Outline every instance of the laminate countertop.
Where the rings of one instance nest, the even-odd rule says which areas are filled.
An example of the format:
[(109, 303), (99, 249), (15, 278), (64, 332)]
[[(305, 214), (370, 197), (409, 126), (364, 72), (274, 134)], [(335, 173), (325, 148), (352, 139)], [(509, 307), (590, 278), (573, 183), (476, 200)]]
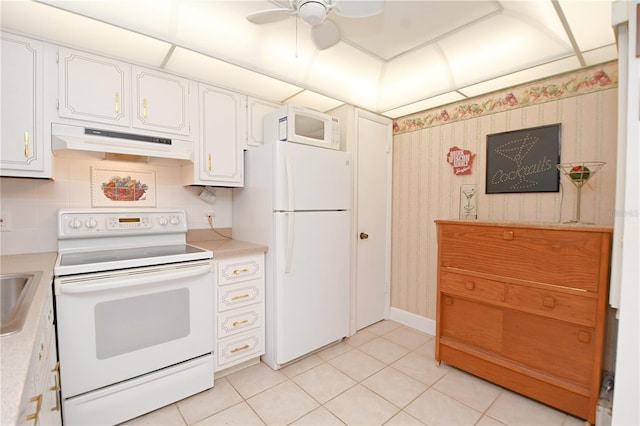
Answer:
[(267, 251), (267, 246), (255, 244), (237, 240), (229, 239), (217, 239), (215, 240), (210, 240), (188, 241), (189, 244), (208, 250), (212, 251), (214, 260), (221, 258), (248, 254), (263, 253)]

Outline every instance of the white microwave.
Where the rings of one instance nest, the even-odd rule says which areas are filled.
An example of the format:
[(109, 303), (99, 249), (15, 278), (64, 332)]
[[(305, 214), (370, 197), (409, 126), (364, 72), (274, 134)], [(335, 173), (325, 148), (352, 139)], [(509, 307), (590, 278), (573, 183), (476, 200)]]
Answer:
[(264, 119), (264, 142), (267, 143), (275, 141), (285, 141), (293, 143), (297, 143), (338, 150), (340, 149), (340, 122), (338, 118), (310, 109), (289, 105), (285, 105), (280, 108), (266, 115)]

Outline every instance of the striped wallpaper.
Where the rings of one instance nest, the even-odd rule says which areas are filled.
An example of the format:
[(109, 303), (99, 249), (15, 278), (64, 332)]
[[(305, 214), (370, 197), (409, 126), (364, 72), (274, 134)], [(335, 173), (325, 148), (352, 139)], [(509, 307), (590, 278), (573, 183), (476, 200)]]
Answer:
[[(436, 270), (437, 250), (435, 219), (459, 218), (460, 184), (477, 184), (478, 219), (496, 221), (541, 222), (566, 222), (574, 217), (576, 189), (563, 175), (560, 180), (561, 186), (559, 193), (485, 194), (486, 135), (561, 122), (561, 162), (586, 161), (604, 161), (607, 165), (583, 188), (581, 220), (612, 226), (615, 192), (617, 113), (617, 63), (613, 62), (590, 70), (592, 76), (604, 72), (610, 82), (583, 91), (575, 90), (537, 102), (525, 102), (467, 115), (449, 112), (469, 111), (452, 105), (436, 111), (426, 111), (394, 122), (393, 159), (391, 276), (391, 306), (430, 319), (435, 319)], [(469, 150), (476, 155), (470, 175), (455, 176), (445, 157), (452, 145)], [(567, 81), (575, 81), (575, 75), (565, 75), (529, 87), (523, 86), (504, 93), (526, 93), (541, 87), (567, 87)], [(447, 111), (448, 120), (428, 119), (443, 116), (440, 111)], [(501, 94), (492, 94), (494, 98), (506, 98)]]

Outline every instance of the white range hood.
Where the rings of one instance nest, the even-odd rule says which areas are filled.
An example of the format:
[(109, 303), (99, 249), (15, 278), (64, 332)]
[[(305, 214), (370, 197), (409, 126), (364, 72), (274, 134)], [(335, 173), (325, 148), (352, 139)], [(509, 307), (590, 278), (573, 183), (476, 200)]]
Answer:
[(52, 123), (52, 150), (54, 154), (59, 151), (70, 150), (98, 152), (129, 155), (165, 158), (193, 161), (193, 143), (189, 141), (147, 135), (140, 133), (127, 133), (101, 129), (97, 127), (85, 127)]

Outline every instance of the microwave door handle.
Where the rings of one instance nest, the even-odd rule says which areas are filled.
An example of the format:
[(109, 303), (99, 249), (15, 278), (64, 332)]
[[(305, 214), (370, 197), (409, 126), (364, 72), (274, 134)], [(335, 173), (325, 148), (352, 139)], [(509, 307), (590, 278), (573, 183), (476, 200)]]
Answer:
[(164, 271), (160, 273), (156, 273), (134, 277), (123, 276), (119, 277), (107, 277), (97, 280), (93, 283), (89, 284), (85, 281), (82, 283), (66, 283), (59, 286), (59, 293), (76, 294), (89, 293), (114, 289), (120, 289), (133, 286), (150, 285), (158, 284), (162, 282), (192, 277), (205, 274), (211, 271), (211, 265), (206, 265), (172, 272)]

